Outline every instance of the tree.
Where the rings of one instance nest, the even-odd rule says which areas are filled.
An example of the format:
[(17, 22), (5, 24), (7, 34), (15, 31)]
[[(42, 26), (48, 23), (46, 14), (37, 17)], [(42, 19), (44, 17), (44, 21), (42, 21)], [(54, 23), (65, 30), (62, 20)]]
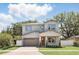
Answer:
[(0, 47), (10, 46), (10, 41), (12, 38), (13, 37), (9, 34), (5, 33), (0, 33)]
[(15, 38), (13, 39), (17, 40), (21, 40), (23, 38), (20, 36), (15, 36)]
[(66, 13), (62, 13), (54, 17), (54, 19), (58, 20), (58, 22), (59, 22), (61, 26), (60, 27), (60, 31), (63, 37), (64, 36), (66, 38), (68, 38), (75, 35), (79, 35), (79, 13), (73, 12), (70, 12)]
[(14, 23), (12, 29), (11, 27), (12, 33), (11, 32), (12, 36), (17, 35), (22, 35), (22, 24), (18, 23), (15, 24)]

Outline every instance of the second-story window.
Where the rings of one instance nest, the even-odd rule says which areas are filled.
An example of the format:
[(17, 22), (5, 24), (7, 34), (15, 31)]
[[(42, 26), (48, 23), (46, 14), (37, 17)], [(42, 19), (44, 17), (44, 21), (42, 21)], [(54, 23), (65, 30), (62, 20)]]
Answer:
[(43, 30), (44, 30), (44, 26), (40, 26), (40, 29)]
[(48, 30), (55, 30), (56, 26), (55, 24), (49, 24), (48, 26)]
[(26, 30), (28, 31), (32, 31), (32, 26), (26, 26)]

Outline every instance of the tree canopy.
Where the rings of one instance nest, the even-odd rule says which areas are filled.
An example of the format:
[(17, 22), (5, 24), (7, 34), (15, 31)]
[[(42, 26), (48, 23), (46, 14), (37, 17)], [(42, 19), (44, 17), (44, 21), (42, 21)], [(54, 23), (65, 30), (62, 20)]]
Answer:
[(68, 13), (64, 12), (66, 13), (62, 13), (55, 16), (54, 19), (58, 21), (59, 22), (61, 26), (60, 27), (60, 31), (63, 37), (64, 36), (66, 38), (68, 38), (75, 35), (79, 35), (79, 13), (75, 12), (66, 12)]
[(13, 37), (9, 34), (5, 33), (0, 33), (0, 47), (9, 46), (10, 46), (10, 41), (12, 38)]

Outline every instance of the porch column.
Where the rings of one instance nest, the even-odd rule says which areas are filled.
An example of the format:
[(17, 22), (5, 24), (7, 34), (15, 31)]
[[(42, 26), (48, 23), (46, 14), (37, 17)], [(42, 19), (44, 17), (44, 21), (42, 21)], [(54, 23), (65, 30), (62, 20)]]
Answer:
[(22, 45), (23, 47), (23, 42), (24, 36), (22, 36)]
[(41, 36), (39, 36), (39, 46), (41, 46)]
[(45, 48), (47, 44), (47, 40), (48, 40), (46, 35), (45, 40)]

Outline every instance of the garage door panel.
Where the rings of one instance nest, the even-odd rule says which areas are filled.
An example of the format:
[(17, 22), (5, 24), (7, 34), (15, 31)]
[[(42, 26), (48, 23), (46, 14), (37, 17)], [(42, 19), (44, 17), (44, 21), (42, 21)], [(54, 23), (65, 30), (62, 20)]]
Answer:
[(37, 46), (38, 42), (38, 39), (24, 39), (23, 41), (23, 45), (26, 46)]

